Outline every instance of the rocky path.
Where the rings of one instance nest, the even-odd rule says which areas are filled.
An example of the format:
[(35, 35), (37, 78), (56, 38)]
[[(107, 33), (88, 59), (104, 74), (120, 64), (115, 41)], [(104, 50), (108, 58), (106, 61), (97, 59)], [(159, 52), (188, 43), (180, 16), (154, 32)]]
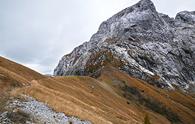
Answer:
[(32, 98), (27, 96), (25, 96), (25, 99), (13, 99), (8, 102), (6, 107), (6, 111), (5, 111), (2, 113), (0, 113), (0, 123), (3, 124), (91, 124), (91, 122), (81, 120), (75, 117), (69, 117), (64, 114), (65, 113), (60, 113), (56, 112), (50, 108), (45, 104), (41, 102), (39, 102)]

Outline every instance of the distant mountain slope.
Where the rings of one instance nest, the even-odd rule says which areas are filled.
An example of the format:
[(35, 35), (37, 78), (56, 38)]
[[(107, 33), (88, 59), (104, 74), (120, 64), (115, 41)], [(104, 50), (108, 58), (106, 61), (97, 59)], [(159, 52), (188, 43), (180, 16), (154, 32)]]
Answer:
[[(162, 88), (166, 87), (171, 88), (176, 85), (183, 89), (188, 89), (195, 81), (195, 12), (191, 12), (185, 11), (178, 13), (175, 19), (163, 14), (157, 12), (153, 3), (149, 0), (142, 0), (136, 4), (121, 11), (102, 23), (99, 28), (99, 29), (91, 38), (89, 42), (86, 42), (73, 50), (70, 54), (63, 56), (58, 65), (54, 71), (54, 75), (80, 75), (97, 76), (104, 65), (105, 67), (108, 63), (117, 68), (126, 72), (131, 76), (144, 80), (152, 84)], [(151, 80), (158, 76), (157, 80)]]

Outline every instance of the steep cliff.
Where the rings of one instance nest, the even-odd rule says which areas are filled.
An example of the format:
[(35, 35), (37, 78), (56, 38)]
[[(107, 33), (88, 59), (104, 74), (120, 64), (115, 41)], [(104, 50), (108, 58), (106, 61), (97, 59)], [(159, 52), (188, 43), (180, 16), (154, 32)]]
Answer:
[(182, 11), (177, 14), (175, 18), (171, 18), (167, 15), (163, 14), (157, 12), (153, 3), (149, 0), (142, 0), (136, 4), (121, 11), (102, 23), (99, 28), (99, 29), (91, 38), (89, 42), (86, 42), (74, 49), (70, 54), (63, 56), (58, 65), (54, 71), (54, 75), (81, 75), (98, 76), (104, 66), (111, 65), (125, 72), (134, 77), (145, 80), (152, 84), (162, 88), (172, 88), (176, 85), (183, 89), (187, 89), (195, 83), (195, 12)]

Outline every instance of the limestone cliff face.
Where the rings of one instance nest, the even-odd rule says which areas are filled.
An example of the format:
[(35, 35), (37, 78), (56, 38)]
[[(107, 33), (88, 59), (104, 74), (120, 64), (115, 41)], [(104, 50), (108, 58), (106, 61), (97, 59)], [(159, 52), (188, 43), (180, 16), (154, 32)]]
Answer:
[(89, 42), (86, 42), (73, 50), (70, 54), (63, 56), (58, 65), (54, 71), (54, 75), (96, 75), (101, 72), (102, 68), (107, 65), (111, 65), (124, 71), (130, 75), (147, 81), (162, 88), (167, 87), (171, 88), (173, 84), (185, 89), (186, 89), (195, 82), (195, 12), (191, 12), (185, 11), (178, 13), (175, 19), (163, 14), (157, 12), (153, 3), (149, 0), (142, 0), (134, 5), (123, 10), (102, 23), (99, 28), (98, 32), (92, 36)]

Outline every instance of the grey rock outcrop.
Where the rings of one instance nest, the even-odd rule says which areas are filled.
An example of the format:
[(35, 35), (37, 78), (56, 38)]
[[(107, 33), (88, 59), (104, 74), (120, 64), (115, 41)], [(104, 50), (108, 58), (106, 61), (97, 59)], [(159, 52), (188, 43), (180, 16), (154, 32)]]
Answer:
[(86, 42), (73, 50), (70, 54), (63, 56), (58, 65), (54, 71), (54, 75), (92, 75), (100, 71), (107, 62), (121, 70), (126, 72), (130, 75), (147, 81), (161, 88), (166, 87), (173, 88), (174, 84), (184, 89), (188, 89), (190, 85), (195, 82), (195, 12), (191, 12), (185, 11), (178, 13), (175, 19), (163, 14), (157, 12), (153, 3), (149, 0), (142, 0), (134, 5), (123, 10), (102, 23), (99, 28), (98, 32), (92, 36), (89, 42)]

